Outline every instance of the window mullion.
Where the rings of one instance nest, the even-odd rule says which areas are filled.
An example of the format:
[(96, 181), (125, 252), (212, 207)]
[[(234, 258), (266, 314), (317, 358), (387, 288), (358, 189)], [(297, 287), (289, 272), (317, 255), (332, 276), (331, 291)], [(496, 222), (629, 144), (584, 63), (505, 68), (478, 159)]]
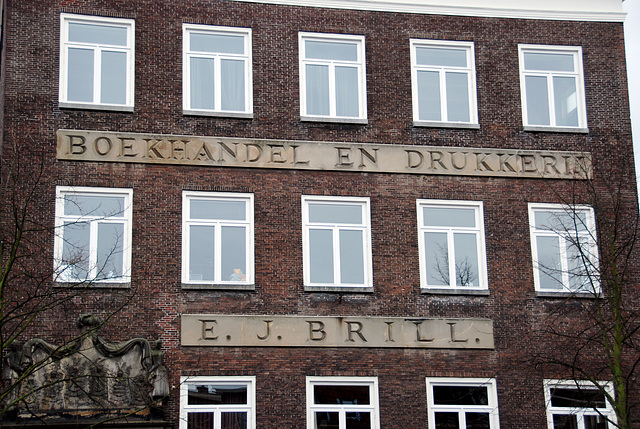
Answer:
[(553, 87), (554, 81), (553, 82), (554, 74), (550, 73), (547, 76), (547, 88), (549, 101), (549, 107), (550, 123), (552, 127), (557, 125), (556, 113), (555, 108), (555, 92)]
[(214, 99), (214, 110), (222, 110), (222, 100), (221, 91), (222, 87), (221, 64), (221, 55), (215, 55), (214, 60), (214, 71), (213, 69), (214, 77), (214, 92), (215, 90)]
[(340, 251), (340, 227), (337, 226), (332, 228), (333, 232), (333, 249), (334, 271), (334, 283), (340, 285), (342, 284), (341, 271), (341, 267), (340, 260), (341, 262)]
[(441, 121), (448, 122), (447, 107), (446, 81), (447, 76), (446, 75), (446, 71), (444, 68), (440, 68), (439, 73), (439, 85), (440, 95)]
[(101, 47), (98, 46), (93, 49), (94, 55), (94, 75), (93, 98), (93, 103), (101, 103), (101, 75), (102, 51)]
[(455, 232), (452, 228), (447, 231), (447, 244), (449, 272), (449, 283), (452, 288), (458, 286), (457, 283), (455, 261)]
[(337, 105), (336, 82), (336, 77), (335, 62), (328, 62), (329, 74), (329, 96), (330, 116), (337, 117)]
[(95, 279), (98, 273), (97, 268), (98, 260), (97, 262), (98, 236), (98, 230), (99, 220), (90, 221), (90, 228), (89, 251), (89, 262), (88, 279)]
[(216, 222), (211, 224), (214, 228), (214, 267), (214, 282), (219, 284), (222, 280), (222, 261), (221, 253), (222, 247), (222, 222)]

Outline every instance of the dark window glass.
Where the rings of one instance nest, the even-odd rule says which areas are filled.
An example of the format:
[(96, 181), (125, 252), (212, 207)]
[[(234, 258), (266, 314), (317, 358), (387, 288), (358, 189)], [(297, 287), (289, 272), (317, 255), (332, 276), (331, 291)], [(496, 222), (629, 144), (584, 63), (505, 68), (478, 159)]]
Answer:
[(339, 429), (339, 412), (316, 412), (315, 417), (316, 422), (315, 429)]
[(188, 415), (188, 429), (209, 429), (213, 428), (214, 422), (214, 413), (210, 412), (189, 412)]
[(188, 405), (200, 405), (205, 404), (209, 405), (224, 404), (247, 404), (247, 387), (243, 385), (195, 385), (188, 385)]
[(459, 429), (459, 418), (457, 412), (435, 412), (435, 425), (436, 429)]
[(314, 404), (347, 404), (368, 405), (370, 404), (369, 391), (369, 386), (334, 385), (314, 385)]
[(466, 422), (466, 429), (490, 429), (490, 422), (489, 413), (480, 413), (468, 412), (465, 414)]
[(433, 386), (434, 405), (488, 405), (488, 394), (486, 386)]
[(559, 388), (551, 388), (551, 405), (554, 407), (569, 407), (592, 408), (606, 408), (606, 402), (604, 394), (600, 391), (595, 389), (560, 388)]
[(370, 413), (366, 412), (346, 412), (346, 429), (371, 429), (371, 418)]
[(577, 429), (577, 420), (575, 415), (553, 415), (553, 425), (554, 429)]

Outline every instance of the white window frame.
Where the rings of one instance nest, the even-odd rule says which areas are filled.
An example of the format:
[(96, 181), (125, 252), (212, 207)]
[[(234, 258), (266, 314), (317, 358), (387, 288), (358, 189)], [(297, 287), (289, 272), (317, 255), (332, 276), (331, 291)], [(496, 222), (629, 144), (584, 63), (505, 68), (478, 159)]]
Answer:
[[(459, 416), (459, 420), (460, 428), (465, 428), (465, 412), (481, 412), (488, 413), (489, 415), (491, 429), (500, 429), (496, 380), (493, 378), (446, 378), (426, 377), (426, 384), (428, 411), (428, 429), (436, 429), (435, 412), (457, 412)], [(488, 401), (488, 405), (450, 405), (434, 404), (433, 386), (470, 386), (474, 387), (487, 386)]]
[[(360, 35), (316, 33), (299, 32), (299, 65), (300, 87), (300, 104), (301, 120), (306, 121), (332, 122), (367, 123), (367, 103), (365, 49), (365, 37)], [(358, 89), (359, 113), (358, 117), (338, 116), (336, 112), (335, 81), (335, 65), (346, 65), (358, 68)], [(306, 64), (329, 65), (329, 83), (330, 115), (312, 115), (307, 113), (306, 82)], [(353, 62), (349, 61), (306, 59), (305, 40), (328, 42), (337, 42), (356, 43), (358, 48), (358, 61)]]
[[(587, 114), (582, 52), (581, 46), (563, 46), (518, 44), (522, 111), (523, 119), (524, 129), (530, 131), (575, 132), (584, 133), (588, 132), (587, 123)], [(554, 89), (552, 79), (558, 76), (576, 77), (576, 94), (578, 126), (560, 126), (556, 124)], [(535, 76), (546, 77), (547, 81), (550, 123), (549, 125), (529, 124), (528, 119), (526, 89), (526, 76)], [(525, 69), (524, 55), (531, 52), (553, 54), (572, 54), (574, 61), (574, 71), (572, 72), (530, 70)]]
[[(88, 282), (99, 285), (106, 283), (113, 284), (126, 284), (131, 282), (131, 263), (132, 209), (133, 193), (132, 189), (118, 188), (78, 187), (56, 186), (55, 216), (54, 261), (54, 281), (62, 283), (81, 283)], [(89, 275), (87, 279), (78, 279), (68, 276), (68, 267), (63, 266), (64, 234), (64, 221), (71, 222), (90, 222)], [(98, 224), (110, 223), (124, 224), (122, 241), (123, 257), (122, 277), (118, 277), (99, 280), (95, 278), (97, 274), (97, 246), (98, 226)], [(124, 210), (121, 216), (114, 216), (68, 215), (64, 215), (64, 204), (68, 197), (73, 195), (94, 196), (116, 196), (124, 198)]]
[[(529, 203), (528, 208), (529, 213), (530, 233), (535, 290), (539, 295), (570, 294), (591, 297), (601, 292), (600, 285), (597, 278), (598, 258), (595, 217), (593, 208), (589, 206), (569, 206), (561, 204)], [(560, 215), (573, 215), (578, 212), (586, 214), (586, 232), (577, 235), (584, 240), (588, 247), (582, 254), (589, 257), (588, 266), (584, 268), (592, 270), (588, 278), (592, 283), (593, 288), (586, 290), (578, 290), (570, 288), (570, 275), (568, 265), (567, 247), (560, 245), (562, 280), (563, 289), (547, 289), (541, 287), (540, 272), (541, 268), (538, 260), (537, 237), (556, 237), (566, 243), (562, 238), (566, 236), (567, 231), (557, 231), (545, 229), (539, 229), (535, 227), (535, 215), (536, 211), (554, 212)], [(577, 234), (574, 230), (568, 233)]]
[[(477, 106), (477, 94), (475, 60), (475, 50), (473, 42), (453, 41), (418, 39), (410, 39), (411, 72), (412, 84), (413, 116), (414, 126), (448, 127), (465, 128), (479, 128)], [(441, 121), (435, 121), (420, 119), (419, 112), (418, 79), (418, 71), (429, 71), (438, 72), (440, 76)], [(446, 85), (445, 75), (447, 72), (466, 73), (468, 77), (469, 100), (468, 98), (469, 121), (457, 121), (449, 120), (447, 116), (447, 108)], [(416, 49), (420, 47), (441, 48), (452, 48), (465, 50), (468, 67), (463, 67), (418, 65)]]
[[(617, 420), (616, 415), (608, 398), (614, 398), (613, 383), (600, 381), (596, 385), (589, 381), (579, 380), (564, 380), (544, 379), (545, 408), (546, 408), (547, 425), (549, 429), (553, 429), (553, 415), (576, 415), (578, 424), (578, 429), (585, 429), (584, 420), (584, 416), (600, 416), (609, 420), (607, 424), (610, 429), (616, 427)], [(606, 404), (605, 408), (560, 407), (551, 406), (551, 389), (556, 387), (567, 388), (578, 390), (604, 390)]]
[[(247, 412), (247, 427), (250, 429), (256, 429), (256, 378), (253, 376), (183, 376), (180, 380), (180, 412), (179, 429), (187, 429), (188, 425), (188, 412), (213, 412), (218, 416), (223, 412)], [(240, 385), (247, 386), (247, 404), (193, 405), (188, 405), (188, 386), (192, 384)], [(214, 425), (213, 429), (220, 429), (220, 419), (216, 418), (218, 425)]]
[[(130, 19), (92, 16), (60, 13), (60, 59), (59, 82), (59, 107), (82, 108), (108, 110), (133, 111), (134, 101), (135, 55), (135, 21)], [(68, 48), (79, 47), (86, 49), (94, 49), (94, 69), (93, 102), (84, 102), (68, 100)], [(127, 56), (126, 79), (126, 100), (124, 104), (100, 103), (101, 89), (101, 63), (102, 59), (100, 53), (104, 49), (111, 51), (125, 52)], [(79, 23), (94, 24), (118, 27), (127, 29), (127, 47), (115, 47), (111, 45), (102, 45), (69, 41), (68, 27), (69, 23)]]
[[(479, 201), (440, 200), (416, 199), (418, 230), (418, 242), (420, 262), (420, 273), (421, 289), (426, 292), (434, 291), (457, 293), (470, 293), (488, 290), (488, 281), (486, 251), (484, 224), (483, 203)], [(453, 233), (476, 233), (477, 241), (478, 269), (478, 286), (451, 285), (447, 286), (428, 284), (427, 257), (424, 236), (426, 232), (447, 233), (448, 255), (454, 255), (454, 258), (449, 258), (449, 280), (457, 281), (455, 274), (455, 257)], [(424, 225), (423, 211), (425, 207), (460, 208), (468, 209), (474, 208), (476, 228), (466, 227), (452, 227), (430, 226)]]
[[(339, 413), (339, 421), (340, 429), (346, 428), (346, 413), (365, 411), (369, 412), (371, 416), (371, 429), (380, 429), (379, 406), (378, 385), (378, 381), (377, 377), (328, 377), (308, 376), (306, 379), (307, 422), (307, 429), (315, 429), (314, 412), (335, 412)], [(314, 386), (323, 385), (335, 386), (339, 385), (350, 386), (369, 386), (370, 405), (354, 404), (314, 404)]]
[[(372, 255), (370, 209), (370, 199), (366, 197), (317, 196), (302, 195), (303, 251), (303, 272), (305, 289), (309, 291), (325, 291), (329, 290), (361, 292), (373, 292)], [(341, 229), (358, 230), (363, 231), (363, 239), (364, 243), (363, 254), (364, 284), (340, 283), (340, 254), (339, 247), (340, 243), (338, 235)], [(309, 232), (312, 227), (319, 227), (323, 229), (331, 229), (333, 233), (334, 283), (311, 283), (310, 241)], [(315, 202), (356, 205), (361, 207), (363, 223), (361, 225), (333, 223), (309, 223), (309, 203)]]
[[(233, 289), (252, 289), (254, 282), (254, 195), (250, 193), (229, 193), (194, 191), (183, 191), (182, 254), (182, 280), (183, 288), (195, 288), (218, 285)], [(215, 263), (214, 273), (215, 279), (211, 281), (199, 280), (191, 280), (189, 276), (190, 238), (189, 229), (190, 225), (214, 226), (216, 230), (215, 237)], [(221, 235), (220, 231), (223, 226), (245, 226), (247, 231), (246, 244), (246, 267), (245, 280), (239, 281), (223, 280), (221, 269)], [(190, 216), (190, 202), (193, 199), (228, 201), (245, 201), (246, 220), (192, 220)]]
[[(204, 115), (249, 118), (253, 117), (252, 46), (252, 28), (228, 27), (183, 23), (183, 113), (191, 115)], [(221, 102), (221, 61), (225, 59), (242, 60), (245, 64), (245, 110), (223, 110)], [(197, 109), (191, 107), (191, 81), (190, 77), (191, 67), (191, 61), (192, 57), (214, 59), (215, 63), (214, 78), (214, 92), (215, 96), (214, 109)], [(244, 54), (214, 53), (209, 53), (192, 51), (190, 47), (190, 33), (203, 33), (238, 36), (244, 36)]]

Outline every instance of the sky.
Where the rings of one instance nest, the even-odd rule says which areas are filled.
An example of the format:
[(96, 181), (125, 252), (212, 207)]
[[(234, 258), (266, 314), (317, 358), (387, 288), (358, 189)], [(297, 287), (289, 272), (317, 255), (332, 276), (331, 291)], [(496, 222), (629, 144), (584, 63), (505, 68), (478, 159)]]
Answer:
[[(623, 7), (627, 14), (624, 25), (625, 33), (626, 54), (632, 122), (634, 141), (635, 154), (636, 176), (640, 179), (640, 145), (640, 0), (624, 0)], [(640, 191), (640, 180), (638, 180), (639, 184)]]

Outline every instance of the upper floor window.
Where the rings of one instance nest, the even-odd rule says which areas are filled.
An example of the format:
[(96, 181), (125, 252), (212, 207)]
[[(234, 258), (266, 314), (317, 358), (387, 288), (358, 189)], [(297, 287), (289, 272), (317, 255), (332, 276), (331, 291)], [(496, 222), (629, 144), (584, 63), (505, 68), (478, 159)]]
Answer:
[(487, 278), (482, 202), (428, 200), (417, 200), (419, 235), (419, 247), (421, 271), (421, 286), (426, 289), (447, 290), (462, 292), (476, 290), (484, 290), (488, 289)]
[(132, 189), (93, 188), (74, 188), (61, 186), (56, 188), (56, 215), (55, 222), (56, 230), (54, 247), (55, 263), (55, 280), (61, 282), (98, 282), (121, 283), (130, 282), (131, 243)]
[(474, 48), (474, 44), (470, 42), (458, 42), (411, 39), (411, 52), (414, 125), (478, 127)]
[(190, 24), (183, 24), (183, 108), (186, 113), (195, 114), (223, 114), (227, 116), (251, 117), (252, 112), (252, 91), (251, 28), (220, 27)]
[(183, 238), (182, 279), (183, 285), (205, 285), (222, 284), (228, 287), (243, 289), (253, 284), (253, 194), (220, 193), (183, 191)]
[(540, 46), (532, 45), (519, 45), (520, 67), (520, 74), (523, 114), (525, 129), (560, 131), (586, 131), (587, 124), (582, 59), (582, 51), (580, 47)]
[(324, 290), (328, 287), (351, 288), (361, 291), (372, 287), (371, 260), (370, 216), (369, 198), (343, 197), (302, 196), (303, 231), (304, 282), (306, 286), (317, 286)]
[(577, 429), (612, 429), (617, 426), (615, 415), (611, 405), (606, 396), (613, 397), (613, 387), (611, 383), (601, 382), (596, 385), (586, 381), (552, 380), (545, 380), (545, 398), (548, 429), (562, 429), (566, 428)]
[(499, 422), (498, 405), (495, 379), (457, 378), (427, 378), (427, 396), (429, 429), (452, 428), (473, 429), (477, 428), (490, 429), (499, 429)]
[(302, 118), (306, 120), (360, 122), (366, 122), (366, 112), (365, 53), (364, 36), (308, 33), (299, 33), (300, 55), (300, 75), (301, 113)]
[(346, 429), (380, 429), (379, 416), (378, 391), (377, 378), (371, 377), (307, 377), (307, 429), (323, 428)]
[(529, 204), (529, 213), (535, 284), (537, 292), (558, 292), (591, 294), (599, 292), (600, 288), (596, 274), (598, 261), (595, 230), (595, 221), (593, 211), (591, 207), (569, 206), (553, 204)]
[(199, 376), (195, 377), (181, 377), (180, 390), (180, 414), (179, 429), (229, 429), (233, 428), (256, 429), (255, 377), (242, 376), (238, 377), (214, 377)]
[(132, 110), (134, 102), (134, 20), (127, 19), (61, 14), (60, 73), (60, 88), (59, 101), (62, 107), (79, 107), (121, 110)]

